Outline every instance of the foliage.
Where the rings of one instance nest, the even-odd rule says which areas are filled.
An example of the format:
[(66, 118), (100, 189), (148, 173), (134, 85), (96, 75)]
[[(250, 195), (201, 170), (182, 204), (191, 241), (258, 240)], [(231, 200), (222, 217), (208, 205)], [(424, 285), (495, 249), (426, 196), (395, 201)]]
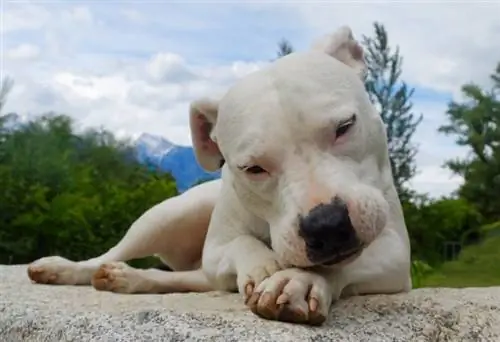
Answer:
[(463, 177), (465, 181), (458, 192), (460, 196), (475, 204), (484, 216), (493, 221), (500, 219), (500, 199), (498, 195), (500, 191), (500, 62), (491, 78), (493, 84), (490, 90), (485, 90), (472, 83), (467, 84), (462, 87), (463, 101), (459, 102), (452, 101), (446, 113), (449, 120), (447, 124), (440, 127), (439, 131), (447, 135), (454, 136), (458, 145), (468, 147), (471, 152), (468, 156), (447, 161), (446, 166), (455, 173)]
[(126, 142), (116, 140), (111, 133), (101, 130), (89, 130), (79, 134), (74, 132), (71, 119), (66, 116), (49, 113), (24, 124), (16, 130), (2, 130), (3, 134), (0, 144), (0, 186), (2, 193), (0, 200), (0, 263), (25, 263), (46, 255), (61, 255), (71, 259), (85, 259), (100, 254), (117, 242), (133, 222), (146, 210), (156, 203), (176, 193), (174, 180), (170, 176), (156, 174), (140, 166), (134, 159), (133, 152)]
[(425, 278), (433, 272), (433, 268), (428, 264), (420, 260), (413, 260), (411, 265), (411, 269), (412, 287), (414, 288), (418, 288), (422, 287), (423, 282)]
[[(482, 222), (482, 217), (472, 204), (461, 198), (452, 198), (430, 199), (426, 196), (415, 196), (412, 200), (403, 202), (403, 208), (406, 222), (409, 232), (413, 258), (434, 265), (438, 264), (446, 258), (446, 253), (451, 251), (445, 249), (447, 243), (457, 244), (460, 246), (469, 244), (475, 242), (480, 235), (478, 228)], [(459, 250), (450, 252), (460, 252)]]
[(400, 80), (403, 60), (397, 46), (394, 50), (390, 47), (387, 33), (383, 25), (379, 23), (374, 23), (374, 37), (363, 36), (363, 41), (367, 71), (365, 79), (365, 86), (372, 101), (379, 112), (386, 126), (389, 154), (393, 176), (397, 191), (403, 199), (409, 199), (410, 191), (406, 184), (416, 173), (415, 157), (418, 151), (416, 146), (411, 140), (422, 119), (422, 115), (416, 116), (412, 109), (412, 104), (410, 100), (415, 90), (409, 88), (406, 83)]
[(497, 235), (484, 240), (481, 243), (469, 246), (463, 250), (458, 259), (444, 263), (431, 272), (423, 276), (419, 284), (422, 287), (455, 287), (459, 288), (464, 287), (495, 286), (500, 285), (500, 273), (497, 268), (500, 263), (500, 236)]

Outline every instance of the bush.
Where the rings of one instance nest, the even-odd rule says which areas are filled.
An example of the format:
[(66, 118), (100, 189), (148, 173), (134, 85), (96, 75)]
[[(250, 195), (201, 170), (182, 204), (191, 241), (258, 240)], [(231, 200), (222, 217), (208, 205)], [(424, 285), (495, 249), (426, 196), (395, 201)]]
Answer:
[(118, 141), (107, 131), (89, 130), (77, 135), (73, 130), (71, 119), (65, 116), (49, 114), (39, 117), (15, 130), (2, 129), (0, 144), (0, 186), (2, 193), (0, 200), (0, 263), (26, 263), (46, 255), (60, 255), (74, 260), (94, 257), (114, 245), (141, 214), (155, 204), (176, 194), (175, 181), (168, 175), (161, 175), (147, 169), (136, 162), (133, 149), (126, 141)]
[(403, 202), (403, 207), (406, 223), (409, 231), (412, 250), (412, 257), (416, 260), (423, 261), (433, 266), (445, 261), (445, 244), (448, 242), (454, 242), (462, 246), (477, 241), (479, 234), (479, 227), (483, 220), (479, 212), (469, 203), (465, 200), (460, 198), (443, 198), (435, 200), (430, 200), (425, 197), (416, 197), (411, 201)]

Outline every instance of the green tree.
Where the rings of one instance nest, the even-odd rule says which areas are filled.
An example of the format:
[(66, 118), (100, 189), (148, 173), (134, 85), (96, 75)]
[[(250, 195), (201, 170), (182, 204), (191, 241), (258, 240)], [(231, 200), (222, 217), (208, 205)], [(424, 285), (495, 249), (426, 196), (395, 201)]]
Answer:
[(484, 216), (492, 221), (500, 219), (500, 171), (500, 62), (491, 76), (492, 85), (490, 89), (484, 89), (473, 83), (468, 83), (462, 87), (463, 101), (450, 101), (447, 112), (448, 123), (440, 127), (439, 131), (450, 136), (454, 136), (457, 144), (468, 148), (469, 152), (467, 156), (448, 160), (445, 165), (453, 172), (464, 178), (464, 184), (458, 189), (458, 194), (476, 205)]
[(387, 32), (382, 24), (374, 22), (374, 37), (363, 36), (362, 43), (364, 47), (367, 66), (367, 72), (365, 76), (365, 85), (369, 95), (379, 112), (386, 126), (389, 152), (393, 176), (397, 190), (404, 200), (412, 194), (407, 185), (408, 181), (412, 179), (417, 172), (415, 157), (418, 151), (417, 145), (412, 142), (413, 136), (422, 119), (422, 115), (416, 115), (412, 108), (411, 98), (414, 92), (401, 78), (403, 59), (399, 51), (399, 47), (392, 49), (390, 46)]
[(4, 130), (3, 139), (0, 145), (0, 188), (2, 192), (0, 199), (0, 263), (26, 263), (46, 255), (59, 255), (72, 259), (85, 259), (101, 253), (115, 244), (138, 217), (155, 204), (177, 194), (173, 178), (149, 170), (136, 162), (132, 146), (126, 141), (117, 140), (111, 133), (104, 130), (88, 130), (82, 133), (75, 133), (72, 120), (66, 116), (49, 113), (24, 123), (14, 130)]

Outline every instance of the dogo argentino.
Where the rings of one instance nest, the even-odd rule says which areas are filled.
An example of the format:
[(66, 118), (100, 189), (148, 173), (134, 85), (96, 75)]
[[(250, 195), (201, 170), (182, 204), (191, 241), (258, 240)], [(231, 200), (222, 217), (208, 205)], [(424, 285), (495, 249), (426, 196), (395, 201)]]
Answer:
[[(96, 289), (124, 293), (156, 293), (221, 291), (239, 291), (252, 312), (267, 319), (321, 326), (327, 317), (331, 305), (336, 299), (350, 295), (399, 293), (411, 290), (409, 239), (400, 202), (392, 178), (384, 123), (368, 98), (363, 82), (365, 67), (363, 50), (345, 25), (316, 43), (308, 51), (292, 53), (241, 79), (218, 101), (207, 99), (194, 100), (190, 108), (190, 127), (195, 154), (200, 165), (210, 172), (221, 168), (221, 179), (204, 183), (152, 207), (136, 220), (119, 243), (101, 256), (84, 261), (75, 262), (56, 256), (39, 259), (28, 267), (29, 278), (38, 283), (71, 285), (92, 284)], [(155, 255), (174, 270), (169, 272), (154, 269), (140, 270), (129, 266), (123, 261)]]

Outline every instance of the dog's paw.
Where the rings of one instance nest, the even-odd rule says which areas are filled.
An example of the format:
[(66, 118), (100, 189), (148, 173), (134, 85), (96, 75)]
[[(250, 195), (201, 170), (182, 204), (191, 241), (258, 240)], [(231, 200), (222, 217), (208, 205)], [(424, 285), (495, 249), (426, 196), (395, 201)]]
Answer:
[(332, 295), (330, 287), (325, 278), (320, 275), (299, 269), (287, 269), (278, 272), (263, 281), (255, 288), (254, 292), (246, 304), (251, 310), (251, 311), (259, 316), (267, 319), (300, 324), (319, 325), (323, 324), (328, 315), (332, 300)]
[(139, 288), (143, 280), (140, 274), (139, 275), (140, 270), (137, 270), (123, 262), (104, 263), (94, 274), (92, 278), (92, 285), (96, 290), (103, 291), (107, 291), (119, 293), (134, 293), (139, 291)]
[(277, 261), (271, 259), (266, 262), (258, 266), (256, 266), (241, 274), (238, 274), (238, 280), (237, 278), (239, 292), (245, 296), (245, 302), (247, 302), (252, 294), (254, 293), (254, 289), (264, 280), (268, 278), (280, 270), (281, 270), (281, 267)]
[(81, 268), (77, 263), (58, 256), (49, 256), (37, 260), (30, 264), (27, 269), (28, 276), (33, 282), (42, 284), (73, 285), (84, 283), (86, 282), (82, 278), (82, 274), (80, 274)]

